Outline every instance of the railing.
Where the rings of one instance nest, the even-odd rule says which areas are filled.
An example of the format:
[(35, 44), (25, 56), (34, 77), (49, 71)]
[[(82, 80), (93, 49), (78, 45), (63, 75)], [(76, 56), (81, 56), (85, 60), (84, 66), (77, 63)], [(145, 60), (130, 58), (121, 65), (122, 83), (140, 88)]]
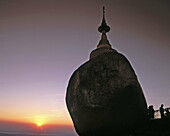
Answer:
[[(155, 110), (154, 118), (157, 119), (161, 118), (161, 115), (160, 115), (160, 110)], [(170, 110), (170, 107), (166, 108), (164, 108)], [(165, 116), (167, 113), (164, 111)], [(169, 114), (170, 114), (170, 113)], [(170, 115), (169, 115), (170, 116)]]

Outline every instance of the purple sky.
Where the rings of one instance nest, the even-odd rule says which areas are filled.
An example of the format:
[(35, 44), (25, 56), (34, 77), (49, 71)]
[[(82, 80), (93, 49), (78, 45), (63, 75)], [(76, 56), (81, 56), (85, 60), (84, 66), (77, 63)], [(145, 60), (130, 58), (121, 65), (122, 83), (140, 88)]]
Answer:
[(37, 116), (47, 123), (59, 123), (63, 122), (70, 123), (71, 121), (65, 106), (65, 98), (66, 88), (70, 77), (74, 70), (89, 59), (89, 55), (92, 50), (96, 48), (100, 38), (100, 34), (97, 29), (101, 22), (102, 14), (102, 6), (106, 6), (106, 20), (111, 29), (108, 35), (109, 40), (113, 48), (126, 56), (132, 65), (137, 75), (143, 89), (148, 105), (153, 104), (156, 110), (162, 102), (166, 107), (170, 107), (170, 36), (170, 0), (64, 0), (60, 1), (54, 0), (0, 0), (0, 108), (0, 119), (19, 120), (36, 122)]

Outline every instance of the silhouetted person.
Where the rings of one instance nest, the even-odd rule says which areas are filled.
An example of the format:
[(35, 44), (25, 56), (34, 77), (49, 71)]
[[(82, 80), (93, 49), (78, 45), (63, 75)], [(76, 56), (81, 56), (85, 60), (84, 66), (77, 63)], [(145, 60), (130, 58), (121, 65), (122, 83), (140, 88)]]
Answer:
[(159, 107), (160, 111), (161, 117), (163, 120), (165, 117), (164, 110), (163, 106), (164, 106), (162, 103), (160, 109)]
[(170, 113), (168, 108), (165, 109), (166, 112), (166, 116), (169, 120), (170, 118)]
[(154, 119), (154, 115), (155, 111), (153, 107), (153, 105), (150, 105), (148, 109), (148, 115), (150, 119)]

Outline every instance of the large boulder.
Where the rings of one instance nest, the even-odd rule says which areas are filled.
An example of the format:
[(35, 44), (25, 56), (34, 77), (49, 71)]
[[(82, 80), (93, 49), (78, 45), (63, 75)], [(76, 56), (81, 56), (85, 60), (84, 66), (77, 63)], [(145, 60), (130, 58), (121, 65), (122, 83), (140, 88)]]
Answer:
[(101, 135), (110, 136), (115, 134), (128, 133), (137, 129), (143, 125), (147, 118), (147, 106), (143, 92), (139, 83), (136, 75), (128, 60), (121, 54), (116, 52), (108, 52), (93, 58), (82, 65), (74, 72), (70, 80), (67, 88), (66, 101), (67, 107), (73, 121), (75, 128), (77, 132), (80, 136), (97, 136)]

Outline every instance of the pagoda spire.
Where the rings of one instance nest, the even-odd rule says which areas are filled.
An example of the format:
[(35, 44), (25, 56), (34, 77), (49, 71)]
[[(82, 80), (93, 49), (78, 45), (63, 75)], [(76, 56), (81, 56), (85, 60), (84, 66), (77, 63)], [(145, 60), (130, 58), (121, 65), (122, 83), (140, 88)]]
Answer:
[(98, 31), (102, 33), (106, 33), (110, 31), (110, 28), (107, 24), (105, 18), (105, 7), (103, 5), (103, 17), (102, 21), (101, 26), (98, 27)]
[(106, 33), (110, 31), (110, 27), (107, 25), (105, 17), (105, 7), (103, 7), (103, 16), (101, 25), (98, 27), (98, 30), (101, 34), (102, 32), (101, 38), (98, 45), (97, 44), (97, 48), (90, 53), (90, 59), (94, 58), (102, 54), (110, 52), (115, 52), (113, 53), (118, 52), (114, 49), (112, 49), (112, 48), (107, 38), (107, 37)]
[(107, 38), (107, 37), (106, 33), (110, 31), (110, 28), (107, 24), (105, 18), (105, 8), (103, 5), (103, 17), (102, 21), (101, 26), (98, 27), (98, 31), (101, 33), (102, 33), (101, 39), (97, 47), (100, 47), (100, 45), (106, 44), (110, 46), (111, 48), (111, 46)]

